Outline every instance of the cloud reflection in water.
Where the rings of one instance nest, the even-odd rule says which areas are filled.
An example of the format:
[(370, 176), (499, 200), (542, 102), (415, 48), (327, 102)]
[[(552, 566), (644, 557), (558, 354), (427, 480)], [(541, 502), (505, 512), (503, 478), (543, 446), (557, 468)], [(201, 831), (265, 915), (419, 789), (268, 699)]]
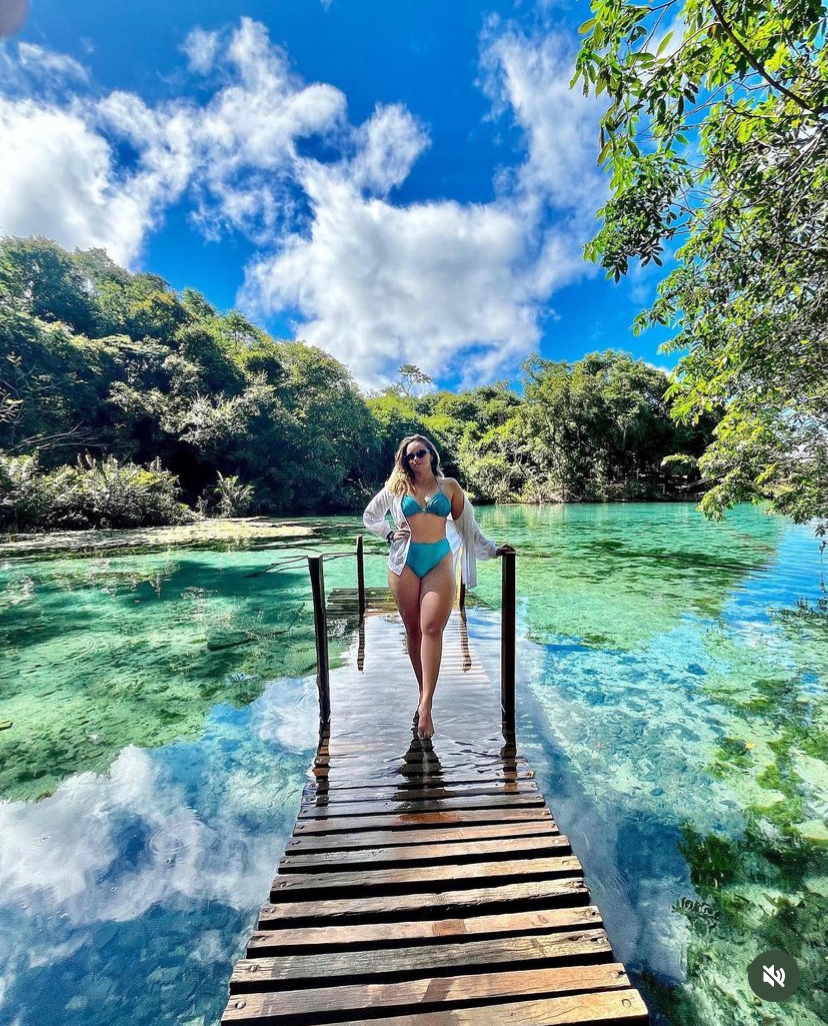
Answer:
[(133, 746), (123, 749), (106, 775), (83, 773), (64, 782), (53, 795), (39, 802), (0, 803), (0, 1021), (18, 1026), (167, 1023), (208, 1024), (220, 1017), (232, 961), (241, 952), (293, 823), (316, 729), (315, 681), (297, 679), (274, 682), (254, 705), (242, 710), (221, 706), (214, 708), (201, 741), (147, 751)]

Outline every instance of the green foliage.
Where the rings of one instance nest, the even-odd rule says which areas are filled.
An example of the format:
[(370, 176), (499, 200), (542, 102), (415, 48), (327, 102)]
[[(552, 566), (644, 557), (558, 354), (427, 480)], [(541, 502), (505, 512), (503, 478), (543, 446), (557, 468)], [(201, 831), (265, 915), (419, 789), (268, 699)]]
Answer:
[(41, 472), (35, 456), (7, 457), (0, 454), (0, 526), (4, 529), (58, 528), (63, 529), (102, 527), (117, 528), (186, 523), (195, 519), (191, 511), (178, 500), (179, 490), (177, 479), (155, 461), (147, 468), (121, 463), (111, 455), (100, 461), (90, 457), (51, 472)]
[(93, 305), (84, 287), (84, 278), (81, 270), (67, 252), (50, 240), (39, 236), (29, 239), (3, 238), (0, 247), (0, 304), (18, 311), (25, 311), (38, 318), (49, 321), (61, 321), (82, 333), (90, 328), (93, 317)]
[(416, 365), (407, 363), (400, 366), (398, 372), (400, 377), (399, 383), (395, 386), (391, 386), (402, 395), (411, 396), (419, 385), (427, 387), (434, 383), (432, 378), (426, 374)]
[(524, 363), (524, 403), (518, 420), (524, 451), (535, 472), (527, 476), (524, 496), (542, 501), (570, 501), (574, 499), (651, 498), (666, 495), (671, 476), (664, 473), (662, 462), (680, 448), (689, 462), (702, 450), (712, 425), (702, 425), (693, 435), (673, 424), (664, 396), (669, 382), (666, 373), (624, 354), (610, 350), (591, 354), (572, 364), (533, 357)]
[(218, 515), (222, 517), (242, 516), (247, 510), (253, 497), (253, 489), (250, 485), (242, 484), (237, 476), (233, 475), (225, 477), (218, 471), (217, 484), (213, 491), (217, 502)]
[(418, 432), (431, 436), (441, 451), (446, 472), (461, 479), (476, 498), (494, 501), (605, 498), (662, 494), (661, 481), (680, 480), (662, 471), (658, 461), (673, 451), (699, 455), (698, 431), (680, 431), (668, 419), (662, 397), (667, 377), (618, 353), (595, 354), (572, 365), (529, 360), (524, 399), (502, 382), (458, 393), (441, 390), (413, 396), (415, 386), (433, 384), (414, 364), (400, 367), (401, 382), (365, 399), (345, 367), (329, 355), (301, 342), (277, 342), (235, 310), (221, 316), (198, 292), (185, 288), (180, 297), (158, 276), (119, 269), (100, 249), (70, 254), (44, 239), (11, 240), (0, 243), (0, 451), (6, 476), (3, 521), (7, 527), (126, 526), (135, 523), (175, 523), (183, 514), (179, 498), (200, 510), (235, 516), (242, 511), (292, 513), (358, 509), (388, 474), (401, 436)]
[(618, 0), (594, 0), (572, 83), (581, 80), (585, 93), (606, 94), (609, 104), (601, 123), (600, 158), (612, 172), (612, 198), (599, 212), (605, 223), (586, 251), (617, 279), (627, 272), (629, 258), (660, 263), (663, 252), (676, 244), (677, 266), (660, 284), (656, 301), (636, 319), (636, 331), (655, 324), (674, 326), (676, 334), (664, 349), (685, 353), (669, 395), (675, 417), (692, 425), (705, 415), (722, 418), (699, 466), (713, 485), (701, 507), (716, 518), (733, 502), (770, 494), (774, 507), (800, 521), (828, 515), (828, 336), (828, 251), (825, 241), (828, 184), (828, 58), (823, 44), (828, 23), (824, 6), (814, 0), (767, 0), (746, 4), (733, 0), (672, 0), (652, 6)]
[[(573, 363), (549, 361), (535, 355), (523, 364), (523, 399), (501, 383), (458, 393), (440, 391), (413, 398), (391, 388), (367, 402), (383, 433), (383, 466), (389, 466), (401, 435), (422, 432), (435, 440), (448, 473), (460, 475), (477, 497), (487, 501), (573, 501), (630, 498), (659, 498), (675, 494), (675, 488), (698, 479), (694, 464), (709, 439), (713, 421), (707, 418), (695, 428), (681, 427), (671, 419), (664, 394), (668, 386), (667, 374), (624, 354), (610, 350), (589, 355)], [(662, 468), (662, 461), (678, 451), (685, 462), (680, 473)]]
[(378, 476), (379, 431), (347, 370), (330, 356), (301, 343), (277, 343), (235, 310), (221, 316), (197, 291), (185, 289), (180, 299), (160, 277), (128, 273), (99, 250), (70, 254), (45, 239), (7, 239), (0, 246), (0, 266), (3, 270), (0, 298), (0, 449), (12, 457), (36, 452), (43, 468), (57, 467), (95, 450), (141, 465), (158, 458), (179, 477), (185, 498), (192, 503), (218, 479), (247, 481), (244, 503), (263, 512), (353, 507), (365, 498)]

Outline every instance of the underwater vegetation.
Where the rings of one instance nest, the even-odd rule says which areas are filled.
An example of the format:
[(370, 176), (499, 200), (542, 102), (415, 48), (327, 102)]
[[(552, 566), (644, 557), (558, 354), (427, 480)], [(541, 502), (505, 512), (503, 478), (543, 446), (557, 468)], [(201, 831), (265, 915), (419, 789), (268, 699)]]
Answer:
[[(615, 949), (652, 1009), (654, 1026), (815, 1026), (828, 1020), (828, 695), (828, 592), (813, 533), (751, 508), (737, 509), (723, 525), (706, 524), (691, 506), (628, 505), (481, 508), (482, 530), (518, 549), (518, 732), (562, 830), (570, 836)], [(223, 1005), (223, 988), (290, 827), (315, 736), (315, 648), (304, 547), (350, 552), (360, 523), (352, 517), (307, 520), (314, 536), (260, 547), (170, 548), (156, 552), (6, 561), (0, 568), (0, 728), (0, 818), (0, 973), (9, 983), (5, 994), (58, 994), (56, 1001), (36, 1000), (24, 1025), (106, 1026), (129, 1006), (136, 1026), (158, 1022), (157, 988), (175, 1026), (215, 1023)], [(478, 565), (479, 585), (468, 601), (470, 632), (494, 675), (499, 667), (500, 567), (490, 560)], [(802, 979), (795, 997), (779, 1005), (760, 1003), (747, 984), (747, 967), (757, 953), (778, 946), (797, 959)], [(355, 586), (353, 559), (325, 560), (326, 590)], [(385, 585), (387, 555), (370, 541), (366, 547), (366, 585)], [(330, 659), (353, 641), (353, 623), (330, 622)], [(205, 940), (191, 952), (186, 938), (197, 929)]]
[[(266, 548), (170, 549), (160, 553), (56, 558), (41, 562), (6, 560), (0, 567), (0, 719), (11, 725), (0, 733), (0, 798), (41, 798), (74, 772), (106, 770), (120, 750), (128, 745), (153, 747), (199, 736), (207, 713), (218, 701), (242, 707), (257, 698), (271, 680), (301, 676), (313, 671), (317, 662), (307, 564), (301, 559), (282, 572), (263, 572), (270, 564), (298, 552), (313, 551), (302, 538)], [(328, 586), (353, 585), (354, 569), (349, 559), (327, 564)], [(341, 547), (340, 530), (330, 525), (313, 540), (316, 547)], [(341, 642), (332, 630), (329, 655), (335, 666)], [(352, 529), (343, 537), (353, 541)]]

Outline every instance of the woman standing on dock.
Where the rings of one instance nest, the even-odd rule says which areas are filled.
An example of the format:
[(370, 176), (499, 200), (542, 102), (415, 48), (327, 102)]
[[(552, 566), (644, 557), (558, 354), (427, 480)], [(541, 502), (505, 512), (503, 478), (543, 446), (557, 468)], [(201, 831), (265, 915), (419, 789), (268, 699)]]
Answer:
[[(438, 452), (430, 440), (420, 434), (403, 438), (396, 453), (393, 471), (385, 486), (372, 498), (362, 517), (367, 529), (390, 544), (388, 582), (406, 629), (409, 655), (419, 684), (420, 700), (415, 718), (420, 739), (433, 737), (432, 703), (442, 656), (442, 635), (452, 607), (455, 589), (455, 558), (462, 545), (462, 579), (468, 588), (476, 585), (476, 557), (491, 558), (513, 550), (509, 545), (498, 545), (481, 533), (471, 504), (458, 482), (443, 475)], [(385, 515), (390, 511), (395, 527), (390, 529)]]

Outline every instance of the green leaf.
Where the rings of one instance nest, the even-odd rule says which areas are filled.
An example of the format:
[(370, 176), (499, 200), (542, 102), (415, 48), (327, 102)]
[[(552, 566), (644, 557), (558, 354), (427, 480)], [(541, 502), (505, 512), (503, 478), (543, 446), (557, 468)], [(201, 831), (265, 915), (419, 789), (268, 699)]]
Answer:
[(669, 43), (674, 33), (672, 30), (667, 33), (657, 49), (656, 56), (660, 56)]

